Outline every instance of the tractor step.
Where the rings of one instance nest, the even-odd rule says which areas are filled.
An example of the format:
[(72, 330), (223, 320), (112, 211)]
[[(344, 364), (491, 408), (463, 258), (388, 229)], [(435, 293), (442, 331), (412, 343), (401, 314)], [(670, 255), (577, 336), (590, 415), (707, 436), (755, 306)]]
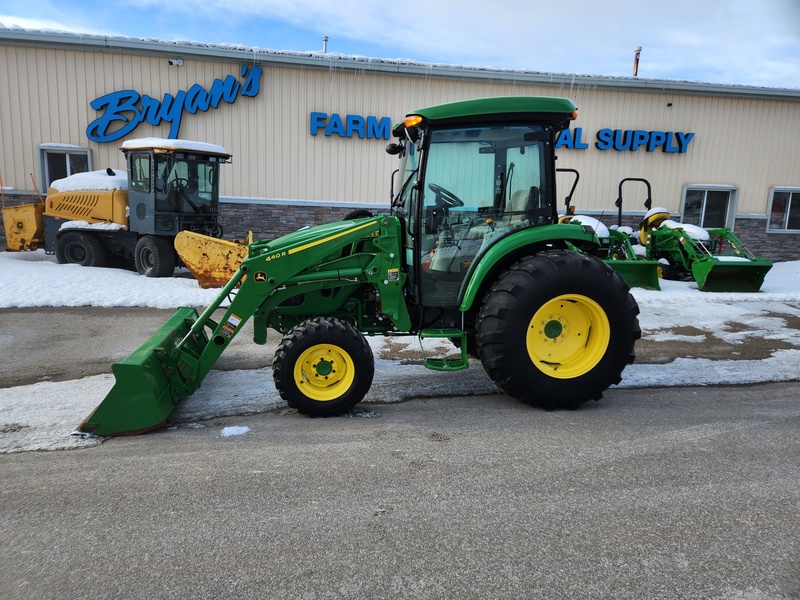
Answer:
[[(467, 335), (463, 330), (457, 329), (424, 329), (419, 332), (420, 344), (423, 356), (423, 365), (431, 370), (444, 371), (457, 371), (467, 369), (469, 366), (467, 351)], [(422, 341), (427, 338), (446, 338), (451, 340), (460, 339), (459, 345), (461, 354), (459, 358), (449, 357), (428, 357), (425, 352), (424, 346)]]

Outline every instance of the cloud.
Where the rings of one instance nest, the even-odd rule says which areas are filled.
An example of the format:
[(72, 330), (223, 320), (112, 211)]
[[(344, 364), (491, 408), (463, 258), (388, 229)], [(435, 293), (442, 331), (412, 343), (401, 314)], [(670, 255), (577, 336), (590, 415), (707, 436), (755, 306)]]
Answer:
[[(381, 3), (370, 0), (292, 0), (142, 0), (112, 9), (96, 0), (89, 0), (72, 5), (40, 3), (35, 13), (62, 16), (61, 28), (76, 31), (238, 44), (266, 48), (305, 51), (322, 49), (322, 35), (330, 36), (329, 51), (388, 58), (407, 58), (428, 62), (614, 76), (631, 75), (634, 47), (643, 46), (639, 72), (640, 77), (700, 80), (715, 83), (800, 87), (800, 4), (793, 0), (675, 0), (666, 4), (626, 0), (574, 0), (567, 5), (541, 0), (438, 0), (407, 0), (401, 3)], [(54, 29), (53, 16), (46, 22), (27, 17), (24, 27), (36, 27), (36, 21)]]
[[(317, 34), (313, 41), (329, 34), (332, 49), (367, 43), (382, 50), (386, 58), (406, 57), (431, 62), (606, 75), (631, 75), (634, 46), (644, 46), (639, 76), (656, 78), (699, 79), (711, 82), (800, 87), (800, 10), (792, 0), (766, 0), (756, 4), (746, 0), (680, 0), (668, 3), (645, 3), (628, 0), (609, 0), (601, 4), (593, 0), (574, 0), (568, 5), (542, 1), (494, 0), (490, 3), (474, 0), (408, 0), (402, 3), (376, 3), (369, 0), (344, 0), (334, 3), (310, 0), (220, 0), (210, 5), (200, 1), (173, 4), (187, 11), (221, 11), (230, 20), (249, 23), (250, 28), (269, 27), (281, 22)], [(158, 0), (145, 0), (155, 6)]]

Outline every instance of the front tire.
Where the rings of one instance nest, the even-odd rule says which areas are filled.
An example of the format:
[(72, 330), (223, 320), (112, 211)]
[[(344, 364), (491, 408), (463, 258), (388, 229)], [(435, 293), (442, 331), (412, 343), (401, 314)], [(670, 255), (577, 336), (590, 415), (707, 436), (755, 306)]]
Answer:
[(172, 277), (176, 266), (176, 255), (172, 243), (166, 238), (150, 235), (145, 235), (138, 240), (134, 253), (134, 259), (137, 272), (148, 277)]
[(101, 241), (92, 235), (78, 231), (67, 231), (58, 238), (56, 245), (56, 256), (58, 264), (79, 264), (83, 266), (93, 266), (95, 267), (104, 266), (106, 261), (106, 253), (105, 248)]
[(288, 405), (303, 414), (314, 416), (330, 416), (347, 412), (362, 400), (370, 388), (374, 374), (374, 361), (371, 349), (364, 336), (348, 323), (334, 318), (317, 317), (300, 323), (285, 335), (275, 354), (273, 365), (273, 375), (276, 388)]
[(549, 408), (574, 408), (590, 399), (599, 400), (604, 390), (620, 381), (623, 369), (634, 360), (634, 343), (642, 336), (637, 317), (639, 308), (622, 277), (597, 258), (569, 251), (552, 251), (524, 258), (502, 274), (486, 294), (477, 325), (477, 341), (484, 368), (495, 383), (510, 395), (526, 403)]

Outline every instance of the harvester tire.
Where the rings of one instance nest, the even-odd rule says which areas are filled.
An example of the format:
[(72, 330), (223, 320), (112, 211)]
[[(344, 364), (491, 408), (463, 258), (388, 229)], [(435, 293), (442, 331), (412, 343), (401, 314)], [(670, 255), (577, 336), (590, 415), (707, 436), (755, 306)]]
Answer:
[(571, 251), (551, 251), (523, 258), (500, 276), (485, 296), (477, 325), (478, 348), (484, 368), (492, 380), (510, 395), (526, 403), (549, 409), (574, 408), (589, 400), (598, 400), (609, 386), (620, 382), (623, 369), (634, 360), (634, 343), (642, 336), (637, 317), (639, 308), (623, 278), (597, 258)]
[(134, 258), (136, 269), (140, 275), (144, 275), (148, 277), (172, 277), (176, 266), (176, 254), (172, 243), (166, 238), (150, 235), (145, 235), (138, 240), (134, 253)]
[(285, 335), (276, 351), (273, 363), (273, 375), (276, 388), (288, 405), (303, 414), (314, 416), (331, 416), (347, 412), (362, 400), (370, 388), (374, 374), (374, 360), (371, 349), (363, 335), (348, 323), (334, 318), (318, 317), (300, 323)]
[(79, 264), (83, 266), (104, 266), (106, 262), (106, 253), (104, 245), (95, 236), (75, 230), (77, 231), (68, 231), (59, 237), (56, 243), (56, 255), (58, 264)]

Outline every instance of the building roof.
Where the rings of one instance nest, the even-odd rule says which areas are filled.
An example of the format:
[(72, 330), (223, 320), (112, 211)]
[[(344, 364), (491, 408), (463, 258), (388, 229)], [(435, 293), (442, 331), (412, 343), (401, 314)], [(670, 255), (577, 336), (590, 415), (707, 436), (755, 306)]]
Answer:
[(795, 101), (800, 101), (800, 89), (718, 84), (684, 80), (652, 79), (648, 78), (556, 73), (529, 70), (428, 63), (404, 59), (376, 58), (335, 53), (286, 51), (230, 44), (213, 44), (189, 41), (170, 41), (148, 38), (71, 33), (45, 30), (0, 27), (0, 44), (162, 56), (179, 58), (190, 56), (208, 60), (231, 61), (257, 61), (280, 66), (301, 66), (308, 68), (351, 70), (377, 73), (461, 79), (479, 79), (484, 81), (525, 83), (573, 88), (584, 88), (654, 92), (667, 92), (713, 96), (741, 97)]

